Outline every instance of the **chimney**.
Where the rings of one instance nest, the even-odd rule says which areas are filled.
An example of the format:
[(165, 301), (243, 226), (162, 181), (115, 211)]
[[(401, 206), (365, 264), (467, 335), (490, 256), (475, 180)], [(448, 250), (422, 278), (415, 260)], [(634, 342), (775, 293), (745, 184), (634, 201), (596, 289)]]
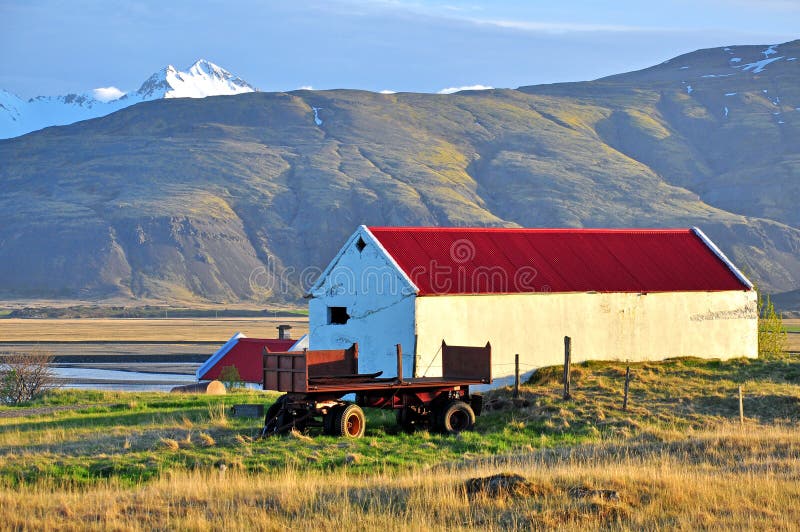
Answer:
[(278, 339), (285, 340), (291, 339), (291, 335), (289, 331), (292, 327), (287, 324), (282, 324), (277, 327), (278, 331)]

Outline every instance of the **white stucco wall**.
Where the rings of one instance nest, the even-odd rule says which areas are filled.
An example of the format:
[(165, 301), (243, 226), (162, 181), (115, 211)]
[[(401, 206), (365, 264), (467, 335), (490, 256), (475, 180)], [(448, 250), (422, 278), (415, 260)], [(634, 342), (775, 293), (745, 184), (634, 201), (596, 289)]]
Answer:
[[(415, 292), (368, 235), (362, 235), (367, 244), (360, 252), (356, 246), (359, 235), (358, 231), (348, 242), (343, 253), (335, 261), (332, 268), (322, 278), (321, 284), (313, 289), (309, 303), (309, 349), (344, 349), (357, 342), (359, 346), (359, 372), (364, 373), (383, 371), (383, 378), (396, 376), (396, 355), (395, 344), (402, 344), (404, 377), (412, 377), (414, 357), (414, 324)], [(346, 307), (350, 318), (346, 324), (328, 324), (328, 310), (331, 306)]]
[(514, 353), (519, 353), (522, 373), (536, 367), (563, 364), (564, 336), (572, 337), (572, 359), (577, 362), (590, 359), (632, 361), (657, 360), (670, 357), (691, 356), (722, 359), (757, 356), (756, 292), (750, 291), (621, 294), (594, 293), (433, 296), (416, 298), (417, 373), (420, 377), (430, 365), (427, 376), (441, 375), (441, 356), (439, 352), (442, 339), (452, 345), (484, 345), (487, 340), (492, 343), (493, 377), (501, 379), (514, 373)]

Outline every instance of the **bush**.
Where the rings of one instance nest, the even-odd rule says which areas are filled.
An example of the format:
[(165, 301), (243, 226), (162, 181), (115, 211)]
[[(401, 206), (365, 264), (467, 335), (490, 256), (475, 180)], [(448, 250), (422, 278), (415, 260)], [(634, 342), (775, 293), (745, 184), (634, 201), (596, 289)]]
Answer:
[(758, 304), (759, 323), (758, 328), (758, 342), (759, 358), (775, 358), (785, 355), (787, 346), (787, 332), (783, 326), (782, 317), (779, 313), (777, 313), (769, 296), (764, 299), (759, 293)]
[(46, 352), (33, 352), (29, 353), (12, 353), (4, 355), (0, 362), (0, 403), (15, 405), (29, 401), (39, 396), (46, 391), (55, 387), (56, 383), (51, 367), (54, 357), (52, 353)]
[(230, 390), (244, 387), (243, 381), (238, 370), (235, 366), (224, 366), (220, 373), (219, 380), (223, 382), (227, 389)]

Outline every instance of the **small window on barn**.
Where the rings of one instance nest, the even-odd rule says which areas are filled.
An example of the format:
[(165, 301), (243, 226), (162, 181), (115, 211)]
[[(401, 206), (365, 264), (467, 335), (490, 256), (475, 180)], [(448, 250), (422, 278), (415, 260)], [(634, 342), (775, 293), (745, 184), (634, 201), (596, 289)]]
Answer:
[(356, 246), (360, 254), (367, 245), (366, 242), (362, 239), (364, 238), (359, 237), (358, 241), (356, 242)]
[(328, 307), (328, 324), (346, 324), (350, 317), (347, 312), (347, 307)]

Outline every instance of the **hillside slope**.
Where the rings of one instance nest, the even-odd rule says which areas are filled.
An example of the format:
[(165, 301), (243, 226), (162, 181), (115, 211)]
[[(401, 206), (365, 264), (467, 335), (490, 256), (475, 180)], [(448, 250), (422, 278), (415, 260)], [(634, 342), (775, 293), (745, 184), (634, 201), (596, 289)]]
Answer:
[[(765, 289), (778, 292), (800, 288), (800, 221), (796, 210), (800, 164), (800, 65), (789, 57), (800, 56), (800, 40), (775, 47), (720, 49), (696, 52), (648, 70), (589, 82), (441, 95), (403, 93), (386, 95), (351, 90), (253, 94), (145, 102), (99, 119), (45, 130), (0, 143), (0, 208), (6, 215), (0, 223), (0, 290), (5, 296), (98, 298), (111, 296), (191, 301), (287, 301), (296, 300), (357, 224), (606, 227), (699, 226)], [(783, 57), (759, 69), (730, 68), (730, 56), (746, 65), (770, 48)]]

